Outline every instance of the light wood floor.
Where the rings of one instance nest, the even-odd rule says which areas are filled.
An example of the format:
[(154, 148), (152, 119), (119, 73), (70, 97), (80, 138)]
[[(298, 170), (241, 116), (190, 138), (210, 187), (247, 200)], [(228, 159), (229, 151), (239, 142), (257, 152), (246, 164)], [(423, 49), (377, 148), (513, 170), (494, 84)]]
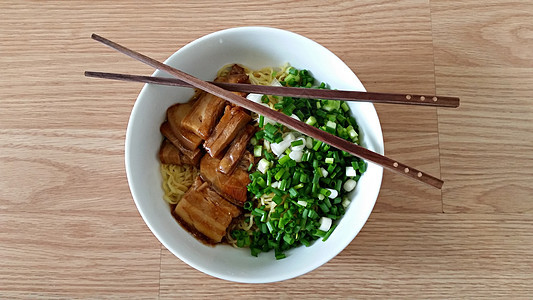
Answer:
[[(450, 1), (446, 0), (273, 1), (0, 1), (0, 298), (177, 298), (181, 297), (338, 298), (533, 298), (533, 3), (529, 0)], [(236, 284), (212, 278), (186, 265), (161, 246), (139, 216), (128, 189), (124, 167), (124, 137), (129, 114), (141, 84), (86, 79), (83, 70), (96, 70), (151, 75), (152, 70), (90, 40), (93, 31), (161, 60), (194, 39), (216, 30), (247, 25), (272, 26), (300, 33), (328, 47), (352, 68), (369, 91), (441, 94), (462, 97), (459, 110), (376, 105), (383, 127), (387, 155), (445, 179), (442, 192), (387, 172), (374, 212), (358, 237), (338, 256), (318, 269), (296, 279), (265, 285)]]

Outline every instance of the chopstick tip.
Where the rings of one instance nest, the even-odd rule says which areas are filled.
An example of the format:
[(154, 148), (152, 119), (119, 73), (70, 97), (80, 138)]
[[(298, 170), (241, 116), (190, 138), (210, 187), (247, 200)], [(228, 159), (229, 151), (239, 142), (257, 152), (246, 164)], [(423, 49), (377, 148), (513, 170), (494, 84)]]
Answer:
[(442, 189), (444, 183), (445, 182), (441, 181), (435, 186), (437, 189)]
[(92, 39), (97, 41), (102, 42), (106, 40), (106, 39), (99, 35), (95, 33), (92, 33), (91, 36)]

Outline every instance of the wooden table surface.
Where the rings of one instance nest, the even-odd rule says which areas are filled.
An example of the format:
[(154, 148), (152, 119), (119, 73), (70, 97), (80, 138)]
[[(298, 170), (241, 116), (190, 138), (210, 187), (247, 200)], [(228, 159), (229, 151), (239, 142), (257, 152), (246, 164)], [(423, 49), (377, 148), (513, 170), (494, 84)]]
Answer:
[[(529, 0), (475, 0), (455, 1), (442, 0), (276, 1), (150, 1), (0, 1), (0, 270), (0, 298), (177, 298), (181, 297), (340, 298), (533, 298), (533, 3)], [(124, 165), (124, 137), (129, 114), (142, 85), (84, 78), (83, 70), (93, 70), (151, 74), (152, 70), (89, 39), (93, 31), (161, 60), (192, 40), (214, 31), (245, 25), (272, 26), (300, 33), (326, 46), (348, 64), (370, 91), (441, 94), (462, 97), (459, 110), (376, 105), (383, 127), (387, 155), (442, 178), (446, 183), (440, 191), (387, 172), (373, 213), (360, 234), (343, 252), (322, 267), (296, 279), (261, 285), (239, 284), (212, 278), (186, 265), (162, 246), (145, 225), (135, 207), (126, 180)]]

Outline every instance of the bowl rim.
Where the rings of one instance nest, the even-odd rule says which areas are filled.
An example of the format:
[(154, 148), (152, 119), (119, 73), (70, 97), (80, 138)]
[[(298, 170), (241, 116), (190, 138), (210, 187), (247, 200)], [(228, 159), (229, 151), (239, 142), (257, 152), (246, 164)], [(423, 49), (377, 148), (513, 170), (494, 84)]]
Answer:
[[(133, 133), (131, 129), (131, 125), (137, 114), (139, 109), (137, 103), (138, 100), (146, 96), (148, 84), (145, 84), (141, 90), (132, 109), (128, 123), (125, 139), (125, 166), (128, 183), (132, 197), (139, 213), (145, 223), (161, 244), (167, 248), (171, 253), (190, 266), (202, 272), (211, 276), (230, 281), (244, 283), (265, 283), (281, 281), (297, 277), (305, 274), (317, 268), (326, 263), (336, 256), (348, 246), (359, 233), (367, 222), (370, 215), (376, 202), (381, 188), (383, 173), (383, 168), (379, 167), (380, 168), (378, 176), (379, 181), (371, 209), (369, 209), (362, 226), (358, 231), (354, 231), (353, 236), (346, 244), (338, 245), (327, 255), (327, 259), (314, 261), (305, 268), (301, 268), (296, 271), (291, 271), (284, 274), (280, 274), (277, 278), (269, 280), (257, 280), (236, 276), (227, 276), (227, 274), (221, 274), (205, 268), (183, 255), (172, 247), (154, 226), (138, 201), (136, 195), (135, 186), (132, 182), (131, 165), (130, 167), (131, 156), (130, 147)], [(249, 31), (269, 31), (292, 36), (305, 40), (324, 51), (329, 52), (332, 58), (338, 61), (350, 69), (350, 72), (361, 85), (362, 89), (365, 90), (357, 75), (336, 55), (330, 50), (313, 40), (297, 33), (290, 31), (273, 27), (257, 26), (245, 26), (224, 29), (207, 34), (188, 43), (169, 56), (164, 62), (166, 64), (176, 56), (199, 43), (225, 34)], [(376, 110), (376, 118), (380, 126), (377, 138), (380, 148), (377, 152), (384, 154), (384, 144), (381, 125)], [(152, 76), (156, 76), (162, 72), (155, 70)], [(371, 107), (375, 110), (374, 106)]]

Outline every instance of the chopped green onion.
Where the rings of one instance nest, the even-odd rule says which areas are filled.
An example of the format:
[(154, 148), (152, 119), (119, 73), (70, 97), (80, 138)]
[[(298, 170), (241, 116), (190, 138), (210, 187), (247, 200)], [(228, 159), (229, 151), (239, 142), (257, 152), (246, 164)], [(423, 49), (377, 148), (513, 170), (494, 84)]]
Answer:
[(305, 116), (302, 112), (301, 110), (297, 110), (295, 113), (299, 120), (303, 120), (305, 117)]
[(341, 190), (341, 188), (343, 183), (341, 179), (337, 179), (335, 185), (335, 191), (336, 189), (339, 193)]
[(267, 186), (271, 186), (272, 182), (272, 175), (270, 170), (268, 170), (266, 171), (267, 177), (266, 184)]
[(322, 188), (321, 190), (320, 188), (320, 194), (321, 194), (327, 197), (328, 196), (331, 194), (331, 191), (327, 189)]
[(313, 126), (315, 124), (316, 124), (317, 121), (315, 117), (314, 116), (310, 116), (305, 122), (307, 124)]
[(290, 156), (289, 155), (285, 155), (281, 157), (278, 162), (280, 165), (284, 165), (286, 163), (290, 160), (291, 160)]
[(269, 123), (267, 123), (266, 125), (265, 123), (264, 130), (265, 128), (265, 133), (267, 133), (273, 135), (278, 131), (278, 128), (275, 126)]
[(314, 152), (315, 151), (319, 151), (318, 150), (322, 144), (324, 142), (320, 141), (316, 141), (313, 147)]
[(302, 161), (305, 162), (309, 161), (310, 157), (311, 157), (311, 153), (309, 152), (304, 152), (302, 156)]
[(330, 236), (337, 226), (338, 225), (333, 225), (324, 236), (322, 240), (322, 241), (326, 241)]
[(261, 158), (257, 165), (257, 170), (264, 174), (264, 173), (268, 171), (271, 165), (271, 163), (264, 158)]
[(301, 139), (297, 139), (297, 140), (291, 142), (291, 147), (300, 146), (298, 145), (303, 145), (304, 143), (305, 142)]
[(288, 185), (288, 180), (284, 179), (280, 182), (280, 190), (286, 190), (286, 189)]
[(294, 188), (290, 188), (289, 191), (289, 193), (291, 197), (295, 197), (298, 196), (298, 191)]
[(267, 221), (266, 225), (270, 233), (272, 233), (274, 230), (273, 226), (271, 221)]
[(251, 253), (252, 256), (257, 257), (258, 255), (261, 251), (261, 249), (253, 247), (250, 247)]
[(327, 121), (326, 126), (332, 129), (336, 129), (337, 124), (336, 123), (331, 121)]
[(302, 183), (297, 184), (295, 187), (294, 185), (294, 189), (300, 189), (304, 187), (304, 184)]
[(257, 184), (262, 187), (264, 187), (262, 188), (266, 187), (266, 181), (261, 177), (260, 177), (256, 179)]
[(255, 208), (252, 213), (253, 214), (259, 216), (260, 216), (266, 213), (265, 211), (259, 208)]
[(272, 199), (278, 206), (283, 200), (283, 198), (277, 195), (273, 197)]
[(315, 161), (314, 159), (312, 165), (314, 169), (318, 168), (319, 164), (319, 162), (316, 158)]
[(305, 183), (309, 182), (309, 176), (307, 174), (303, 173), (300, 176), (300, 182)]
[(338, 152), (339, 151), (334, 151), (333, 153), (333, 157), (335, 161), (336, 162), (340, 162), (340, 156)]
[(284, 173), (285, 173), (285, 169), (281, 168), (283, 169), (281, 169), (276, 173), (274, 177), (276, 180), (280, 180)]
[(341, 105), (341, 101), (335, 100), (323, 100), (322, 102), (322, 106), (324, 110), (331, 111), (337, 110), (339, 109)]
[(262, 146), (260, 145), (256, 145), (258, 146), (254, 146), (254, 157), (261, 157), (262, 155)]
[(358, 161), (360, 162), (358, 163), (360, 172), (363, 173), (366, 171), (367, 165), (364, 161), (360, 160), (362, 161)]
[(312, 187), (312, 193), (316, 193), (320, 187), (319, 186), (317, 183), (313, 182)]
[(263, 139), (264, 135), (265, 135), (265, 131), (261, 130), (257, 132), (256, 133), (254, 137), (258, 140)]
[(327, 116), (327, 112), (323, 110), (319, 109), (314, 112), (318, 115), (318, 116), (322, 118), (326, 118)]
[(330, 201), (329, 198), (324, 198), (324, 202), (329, 209), (330, 207), (331, 209), (332, 205)]
[[(268, 104), (270, 101), (267, 95), (263, 95), (261, 98), (261, 102), (264, 103)], [(262, 127), (261, 125), (260, 127)]]
[(349, 107), (346, 102), (342, 102), (341, 107), (345, 112), (348, 112), (350, 110)]
[(268, 161), (272, 161), (275, 157), (274, 154), (273, 154), (269, 152), (265, 152), (264, 155), (266, 160), (267, 159)]
[(251, 210), (252, 206), (253, 208), (253, 203), (250, 201), (246, 201), (243, 206), (244, 209), (247, 210)]
[[(286, 258), (284, 252), (299, 245), (309, 246), (318, 238), (325, 240), (331, 235), (335, 227), (331, 225), (331, 220), (340, 220), (349, 204), (346, 195), (352, 189), (368, 166), (363, 160), (353, 157), (349, 153), (333, 148), (327, 144), (308, 137), (298, 138), (294, 136), (284, 139), (290, 131), (281, 124), (268, 122), (265, 116), (260, 115), (257, 120), (259, 129), (250, 142), (253, 146), (253, 155), (259, 159), (256, 165), (251, 164), (249, 168), (251, 181), (247, 188), (249, 195), (257, 198), (244, 203), (244, 210), (252, 213), (252, 228), (248, 231), (234, 229), (231, 233), (237, 247), (249, 247), (252, 255), (256, 256), (261, 252), (274, 251), (276, 259)], [(325, 99), (309, 99), (263, 95), (260, 101), (283, 113), (298, 119), (310, 125), (354, 143), (359, 143), (358, 128), (356, 121), (351, 115), (348, 103), (342, 101)], [(288, 67), (283, 81), (279, 81), (283, 86), (312, 87), (315, 80), (309, 71)], [(258, 199), (267, 195), (272, 195), (272, 206), (267, 209)], [(314, 88), (330, 89), (324, 82)], [(323, 219), (327, 219), (329, 223), (328, 227), (322, 225)]]

